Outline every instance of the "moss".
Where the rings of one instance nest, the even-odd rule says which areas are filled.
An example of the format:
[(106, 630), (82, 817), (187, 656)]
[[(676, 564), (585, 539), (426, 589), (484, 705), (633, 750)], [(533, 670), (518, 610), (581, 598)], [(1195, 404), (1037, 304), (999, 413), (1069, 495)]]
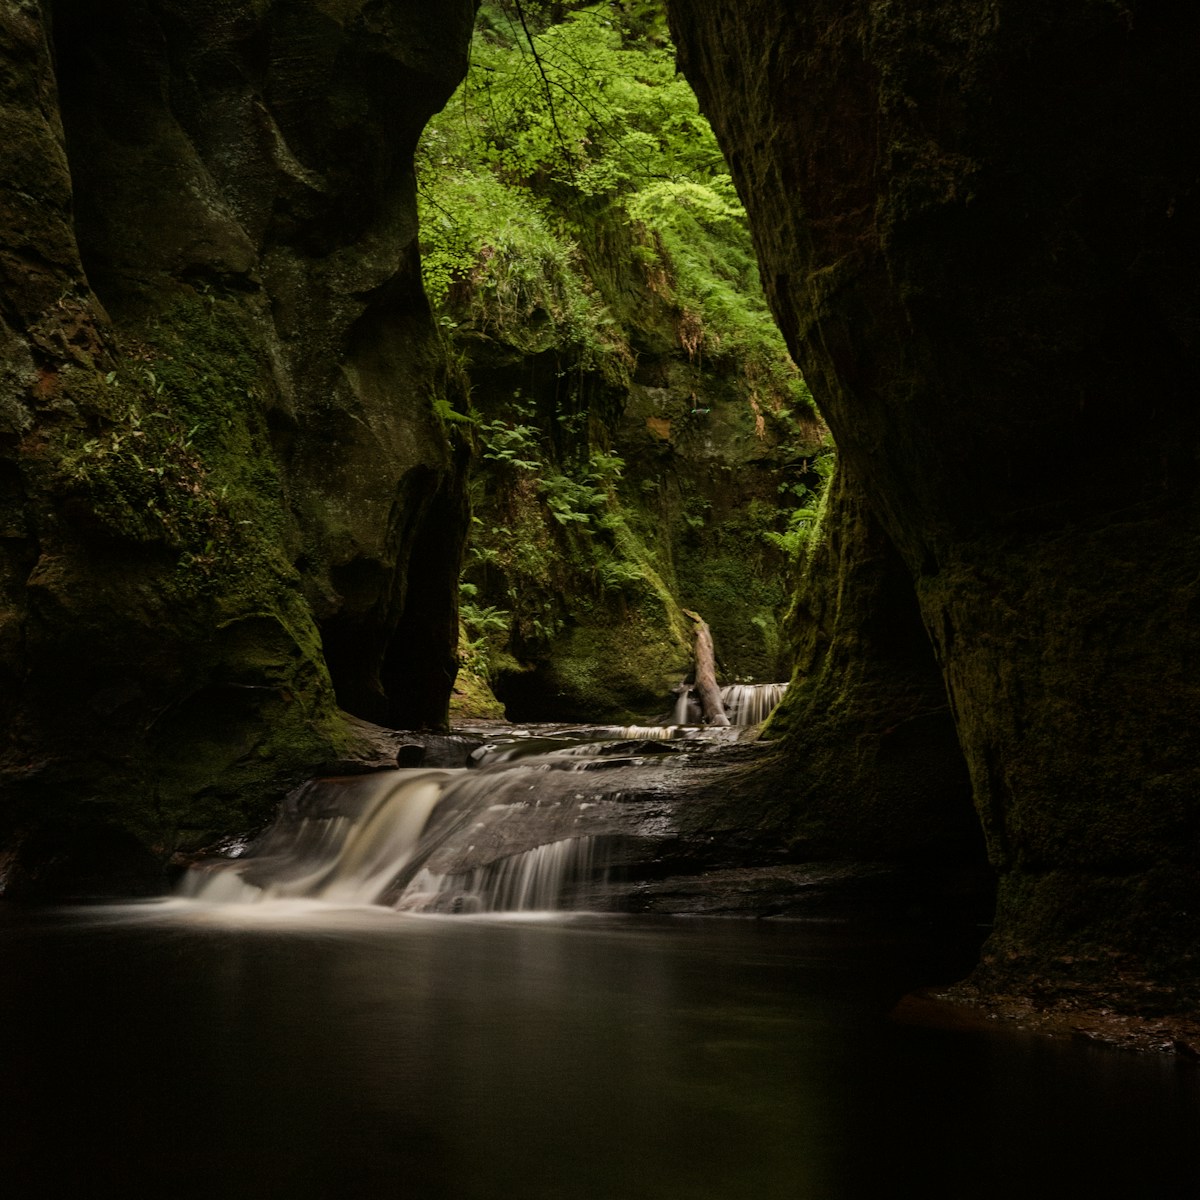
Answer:
[(670, 622), (655, 598), (647, 597), (637, 606), (618, 607), (577, 605), (577, 615), (556, 638), (552, 655), (535, 663), (533, 670), (502, 674), (496, 685), (511, 718), (519, 720), (601, 720), (633, 725), (658, 719), (668, 705), (671, 688), (685, 676), (690, 665), (690, 651), (673, 634)]
[(766, 681), (779, 679), (786, 670), (780, 662), (779, 616), (788, 601), (781, 576), (770, 571), (779, 565), (736, 525), (720, 529), (716, 547), (704, 546), (695, 554), (684, 556), (678, 566), (682, 604), (707, 615), (720, 663), (727, 664), (726, 672), (742, 678)]
[(911, 580), (890, 541), (864, 505), (845, 467), (840, 467), (831, 484), (821, 524), (809, 542), (807, 559), (790, 621), (796, 668), (787, 693), (765, 726), (761, 738), (781, 743), (780, 782), (790, 799), (796, 849), (810, 855), (944, 856), (944, 861), (980, 868), (985, 850), (971, 802), (970, 784), (937, 663), (919, 614)]
[(81, 786), (90, 792), (89, 814), (134, 832), (161, 852), (261, 819), (283, 785), (349, 748), (322, 657), (320, 637), (286, 552), (289, 522), (284, 491), (262, 416), (271, 383), (244, 330), (244, 313), (233, 301), (185, 294), (125, 341), (122, 365), (110, 372), (71, 367), (61, 376), (62, 419), (29, 465), (31, 474), (57, 501), (48, 529), (58, 553), (44, 554), (28, 583), (33, 622), (26, 635), (33, 681), (30, 710), (74, 724), (76, 745), (49, 774), (66, 812)]
[(505, 719), (504, 705), (497, 699), (486, 678), (471, 670), (460, 666), (451, 695), (450, 706), (451, 720), (460, 719)]
[(65, 515), (87, 530), (122, 540), (161, 545), (178, 553), (180, 570), (197, 584), (215, 574), (242, 576), (265, 564), (283, 565), (280, 546), (286, 523), (284, 494), (261, 411), (274, 386), (243, 330), (246, 314), (233, 302), (200, 296), (178, 300), (128, 342), (122, 365), (106, 375), (75, 366), (64, 377), (63, 395), (78, 411), (78, 420), (55, 429), (49, 451), (60, 472)]

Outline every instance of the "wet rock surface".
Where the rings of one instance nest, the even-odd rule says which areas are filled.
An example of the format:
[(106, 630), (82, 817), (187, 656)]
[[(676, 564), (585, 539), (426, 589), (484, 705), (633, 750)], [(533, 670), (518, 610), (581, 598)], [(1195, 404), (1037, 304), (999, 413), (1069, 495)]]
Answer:
[[(771, 748), (732, 741), (729, 730), (693, 730), (668, 742), (671, 754), (626, 755), (627, 742), (598, 740), (599, 730), (559, 727), (537, 730), (496, 727), (467, 759), (467, 768), (388, 770), (309, 783), (287, 797), (277, 822), (265, 839), (234, 851), (239, 877), (273, 895), (308, 895), (446, 912), (475, 911), (480, 904), (522, 905), (489, 897), (495, 879), (525, 877), (548, 907), (630, 913), (971, 924), (991, 910), (990, 876), (910, 848), (873, 861), (858, 855), (852, 830), (827, 830), (824, 842), (781, 844), (778, 813), (745, 786)], [(398, 739), (403, 749), (422, 749), (411, 734), (390, 734), (381, 763)], [(538, 881), (542, 858), (558, 860), (561, 877)], [(358, 839), (332, 851), (328, 837)], [(222, 871), (221, 862), (199, 862), (201, 869)], [(658, 751), (665, 743), (648, 739), (643, 744)]]

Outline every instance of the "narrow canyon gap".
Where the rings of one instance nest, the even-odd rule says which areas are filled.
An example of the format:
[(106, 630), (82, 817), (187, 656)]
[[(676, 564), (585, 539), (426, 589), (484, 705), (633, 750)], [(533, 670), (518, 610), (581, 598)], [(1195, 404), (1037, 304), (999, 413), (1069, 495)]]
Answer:
[[(794, 615), (799, 671), (776, 725), (780, 750), (731, 803), (718, 784), (730, 857), (748, 826), (796, 860), (861, 854), (921, 856), (984, 834), (1001, 883), (997, 928), (978, 981), (1019, 989), (1033, 974), (1089, 984), (1152, 981), (1168, 1004), (1196, 1007), (1198, 537), (1196, 376), (1198, 111), (1188, 80), (1199, 20), (1146, 4), (934, 0), (909, 12), (888, 3), (672, 4), (681, 62), (715, 125), (749, 213), (768, 297), (839, 446), (840, 465)], [(419, 277), (412, 155), (420, 131), (465, 73), (473, 4), (267, 2), (198, 7), (175, 0), (21, 0), (0, 12), (0, 132), (7, 150), (0, 167), (0, 718), (10, 733), (0, 763), (0, 836), (27, 849), (8, 883), (55, 887), (21, 873), (70, 860), (71, 875), (144, 878), (174, 849), (261, 822), (285, 785), (353, 753), (354, 736), (339, 711), (403, 726), (443, 722), (456, 643), (456, 582), (467, 521), (461, 380), (437, 338)]]

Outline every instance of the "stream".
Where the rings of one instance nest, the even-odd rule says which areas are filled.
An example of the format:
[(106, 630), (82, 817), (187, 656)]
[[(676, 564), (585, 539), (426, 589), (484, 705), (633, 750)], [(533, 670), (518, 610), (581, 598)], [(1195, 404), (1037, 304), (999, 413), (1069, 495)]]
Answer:
[[(402, 1197), (417, 1200), (713, 1200), (863, 1197), (1194, 1197), (1200, 1193), (1200, 1069), (1177, 1058), (1136, 1055), (1005, 1031), (964, 1032), (899, 1025), (887, 1015), (906, 990), (959, 978), (972, 966), (980, 931), (949, 932), (917, 921), (718, 920), (589, 911), (587, 898), (610, 873), (600, 842), (572, 828), (589, 793), (587, 762), (651, 758), (654, 736), (604, 738), (593, 731), (582, 743), (564, 736), (493, 743), (469, 769), (413, 769), (312, 787), (289, 802), (273, 830), (216, 864), (201, 864), (169, 899), (48, 909), (0, 907), (0, 1030), (5, 1194), (24, 1197)], [(486, 841), (486, 822), (519, 822), (539, 779), (555, 781), (571, 803), (553, 807), (558, 854), (535, 848), (467, 872), (439, 868)]]

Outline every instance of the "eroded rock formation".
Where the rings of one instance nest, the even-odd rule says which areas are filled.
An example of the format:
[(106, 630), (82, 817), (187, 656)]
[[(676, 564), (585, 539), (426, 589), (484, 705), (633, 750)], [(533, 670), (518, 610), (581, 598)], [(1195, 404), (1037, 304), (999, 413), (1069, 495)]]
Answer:
[[(1198, 860), (1200, 522), (1197, 515), (1196, 283), (1200, 241), (1200, 138), (1189, 56), (1200, 32), (1197, 14), (1134, 2), (1037, 5), (1021, 0), (903, 4), (755, 1), (737, 5), (680, 1), (670, 4), (682, 64), (722, 142), (752, 221), (771, 303), (838, 444), (845, 486), (891, 543), (904, 567), (941, 671), (1001, 890), (995, 932), (977, 978), (991, 988), (1025, 987), (1031, 976), (1176, 1008), (1197, 1003)], [(798, 680), (787, 703), (803, 706), (807, 688)]]
[(339, 753), (348, 739), (336, 706), (374, 720), (413, 726), (443, 722), (454, 670), (456, 582), (466, 522), (462, 450), (442, 425), (433, 400), (458, 402), (420, 285), (411, 151), (429, 115), (444, 103), (464, 71), (474, 4), (371, 3), (185, 3), (174, 0), (18, 0), (0, 12), (0, 141), (4, 146), (0, 211), (0, 721), (10, 734), (0, 767), (5, 835), (57, 820), (56, 846), (93, 845), (105, 826), (129, 829), (156, 848), (252, 819), (283, 779)]

